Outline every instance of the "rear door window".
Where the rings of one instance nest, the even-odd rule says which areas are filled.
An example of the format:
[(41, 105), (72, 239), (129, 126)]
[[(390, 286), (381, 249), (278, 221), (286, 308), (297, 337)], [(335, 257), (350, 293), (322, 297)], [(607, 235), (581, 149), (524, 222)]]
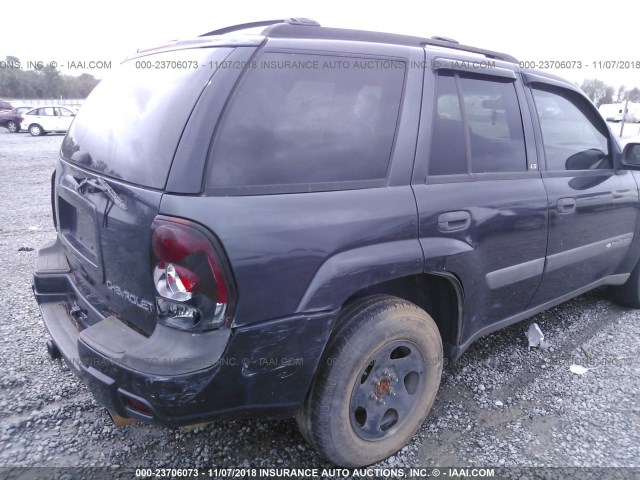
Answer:
[(519, 104), (513, 80), (496, 77), (470, 76), (449, 71), (441, 71), (437, 77), (435, 113), (429, 168), (429, 175), (444, 175), (476, 173), (524, 172), (527, 167), (523, 127)]
[(225, 114), (214, 144), (208, 182), (212, 190), (221, 189), (231, 193), (255, 193), (269, 189), (276, 191), (328, 190), (372, 185), (366, 182), (377, 181), (382, 185), (387, 176), (405, 76), (405, 62), (399, 61), (339, 57), (305, 54), (266, 53), (256, 63), (256, 67), (246, 73)]

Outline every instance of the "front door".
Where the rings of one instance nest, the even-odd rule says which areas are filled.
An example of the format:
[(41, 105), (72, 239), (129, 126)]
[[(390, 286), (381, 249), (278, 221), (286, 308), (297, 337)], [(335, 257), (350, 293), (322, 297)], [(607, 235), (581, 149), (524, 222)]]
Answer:
[(612, 148), (609, 130), (593, 105), (578, 92), (540, 81), (533, 81), (531, 88), (539, 122), (539, 142), (546, 158), (546, 167), (542, 173), (549, 201), (549, 233), (546, 265), (541, 285), (531, 305), (536, 306), (588, 287), (615, 273), (630, 248), (638, 217), (638, 190), (631, 172), (613, 170)]

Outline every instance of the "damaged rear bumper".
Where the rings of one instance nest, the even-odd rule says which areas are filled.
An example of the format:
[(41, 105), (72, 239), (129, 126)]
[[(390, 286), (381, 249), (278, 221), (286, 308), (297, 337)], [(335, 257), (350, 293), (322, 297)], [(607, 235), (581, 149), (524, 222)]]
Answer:
[[(300, 406), (306, 395), (327, 342), (336, 312), (297, 315), (244, 327), (215, 330), (197, 334), (177, 330), (158, 324), (150, 337), (144, 336), (114, 317), (101, 315), (74, 284), (63, 249), (53, 241), (39, 250), (33, 288), (45, 325), (66, 363), (88, 386), (99, 403), (122, 417), (171, 426), (189, 425), (222, 417), (251, 416), (277, 417), (290, 415)], [(84, 317), (80, 323), (74, 316), (79, 310)]]

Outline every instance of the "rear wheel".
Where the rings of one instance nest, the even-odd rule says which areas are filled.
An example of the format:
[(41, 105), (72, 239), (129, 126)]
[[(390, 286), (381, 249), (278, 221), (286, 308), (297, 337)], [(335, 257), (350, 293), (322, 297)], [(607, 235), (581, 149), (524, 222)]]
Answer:
[(19, 131), (19, 127), (16, 121), (9, 121), (7, 124), (7, 129), (12, 133), (16, 133)]
[(29, 131), (32, 136), (38, 136), (43, 135), (46, 133), (45, 132), (40, 125), (37, 124), (33, 124), (29, 126)]
[(442, 343), (437, 327), (429, 315), (415, 305), (395, 297), (375, 296), (358, 301), (342, 314), (327, 351), (327, 357), (303, 407), (296, 417), (303, 436), (328, 459), (341, 466), (351, 468), (365, 466), (386, 458), (406, 445), (420, 427), (432, 406), (439, 386), (442, 370)]

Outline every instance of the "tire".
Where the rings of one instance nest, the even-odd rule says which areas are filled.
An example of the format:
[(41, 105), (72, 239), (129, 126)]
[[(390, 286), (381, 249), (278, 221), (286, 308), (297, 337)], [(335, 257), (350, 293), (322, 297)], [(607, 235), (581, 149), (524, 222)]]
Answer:
[(617, 303), (624, 306), (639, 309), (640, 307), (640, 261), (631, 273), (627, 281), (622, 285), (610, 287), (612, 299)]
[(20, 129), (18, 124), (17, 123), (13, 121), (9, 121), (8, 123), (7, 121), (7, 129), (8, 129), (10, 133), (18, 133)]
[(28, 129), (30, 134), (33, 136), (40, 136), (45, 134), (46, 132), (42, 128), (40, 125), (36, 124), (31, 124)]
[(395, 297), (379, 295), (361, 299), (346, 307), (340, 317), (328, 346), (324, 362), (304, 404), (296, 416), (303, 437), (325, 457), (341, 467), (354, 468), (365, 466), (387, 458), (407, 444), (419, 429), (431, 408), (439, 387), (442, 371), (442, 342), (436, 325), (427, 313), (411, 303)]

